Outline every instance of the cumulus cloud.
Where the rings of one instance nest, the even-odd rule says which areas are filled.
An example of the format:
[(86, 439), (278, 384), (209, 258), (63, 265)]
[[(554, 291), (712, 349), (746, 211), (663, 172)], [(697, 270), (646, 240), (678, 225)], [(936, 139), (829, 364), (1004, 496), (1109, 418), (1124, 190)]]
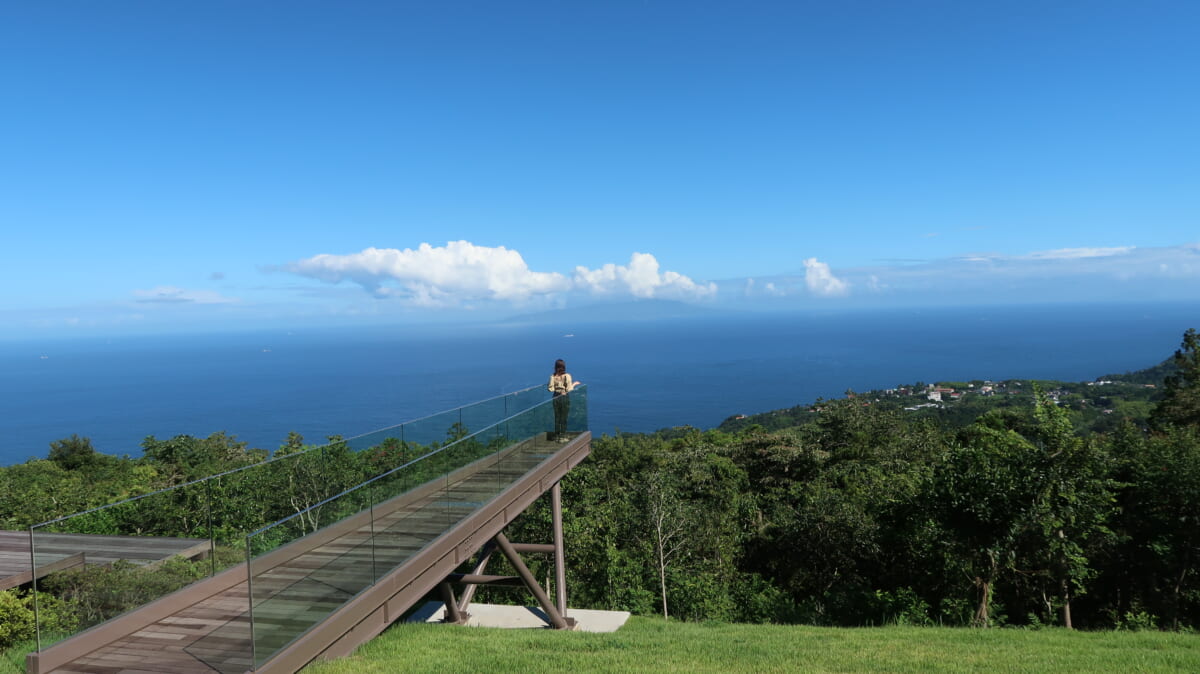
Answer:
[(594, 294), (626, 294), (640, 298), (667, 297), (683, 299), (704, 297), (715, 292), (715, 284), (701, 285), (673, 271), (659, 272), (659, 262), (650, 254), (634, 253), (628, 265), (607, 264), (594, 271), (582, 266), (576, 267), (572, 278), (557, 272), (532, 271), (518, 251), (502, 247), (477, 246), (467, 241), (453, 241), (439, 248), (423, 242), (417, 249), (391, 249), (369, 248), (357, 253), (345, 255), (322, 254), (284, 265), (279, 269), (330, 283), (353, 281), (378, 297), (396, 297), (419, 306), (461, 306), (473, 302), (489, 300), (519, 302), (574, 292)]
[(133, 290), (135, 301), (142, 303), (184, 304), (223, 304), (236, 303), (238, 299), (225, 297), (216, 292), (204, 290), (190, 290), (173, 286), (159, 286), (148, 290)]
[(390, 249), (368, 248), (358, 253), (343, 255), (322, 254), (285, 265), (286, 271), (332, 283), (349, 279), (379, 297), (395, 296), (405, 298), (418, 305), (441, 305), (484, 299), (513, 300), (569, 290), (570, 280), (561, 274), (531, 271), (518, 251), (500, 247), (477, 246), (466, 241), (454, 241), (438, 248), (423, 242), (417, 249)]
[(815, 295), (825, 297), (845, 296), (849, 290), (849, 284), (834, 276), (828, 264), (824, 263), (814, 257), (804, 260), (805, 271), (805, 282), (810, 292)]
[(638, 298), (666, 297), (680, 299), (705, 297), (716, 293), (716, 283), (698, 284), (688, 277), (672, 271), (659, 272), (659, 264), (654, 255), (634, 252), (627, 267), (609, 263), (593, 271), (581, 266), (575, 268), (574, 283), (576, 289), (596, 294), (628, 293)]

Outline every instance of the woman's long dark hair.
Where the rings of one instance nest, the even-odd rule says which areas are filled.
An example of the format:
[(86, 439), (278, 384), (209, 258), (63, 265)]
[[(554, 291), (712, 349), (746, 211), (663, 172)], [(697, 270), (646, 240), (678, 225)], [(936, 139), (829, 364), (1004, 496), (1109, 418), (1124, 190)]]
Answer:
[(564, 359), (559, 359), (555, 361), (554, 372), (555, 375), (561, 375), (566, 373), (566, 368)]

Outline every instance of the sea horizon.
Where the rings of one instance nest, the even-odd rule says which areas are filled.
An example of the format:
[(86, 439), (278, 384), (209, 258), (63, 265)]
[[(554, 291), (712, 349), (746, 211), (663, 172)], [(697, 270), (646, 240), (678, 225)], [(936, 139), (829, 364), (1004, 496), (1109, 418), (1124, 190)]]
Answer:
[(91, 439), (98, 452), (139, 456), (142, 438), (227, 432), (253, 447), (274, 450), (294, 430), (316, 445), (330, 435), (353, 436), (529, 386), (543, 385), (555, 358), (565, 358), (572, 373), (589, 386), (590, 423), (594, 433), (647, 432), (677, 426), (714, 427), (730, 416), (770, 411), (841, 395), (847, 389), (862, 391), (924, 381), (1031, 378), (1079, 381), (1153, 366), (1173, 354), (1184, 331), (1200, 322), (1200, 303), (1114, 303), (809, 312), (801, 314), (718, 313), (657, 319), (587, 321), (585, 316), (495, 322), (484, 325), (440, 324), (364, 328), (267, 330), (195, 334), (0, 341), (3, 378), (0, 466), (46, 457), (51, 442), (74, 434)]

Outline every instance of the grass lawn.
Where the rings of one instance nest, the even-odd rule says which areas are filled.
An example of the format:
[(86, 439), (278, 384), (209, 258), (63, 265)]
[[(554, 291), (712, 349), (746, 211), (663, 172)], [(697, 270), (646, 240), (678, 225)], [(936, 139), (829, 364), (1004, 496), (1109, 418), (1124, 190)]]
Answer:
[(1073, 632), (1060, 629), (1039, 630), (894, 627), (864, 628), (667, 623), (659, 619), (634, 617), (617, 633), (603, 634), (541, 630), (508, 630), (421, 624), (397, 625), (347, 659), (315, 664), (304, 670), (308, 674), (347, 674), (363, 672), (519, 672), (523, 674), (570, 671), (631, 672), (1070, 672), (1200, 672), (1200, 635), (1156, 632)]

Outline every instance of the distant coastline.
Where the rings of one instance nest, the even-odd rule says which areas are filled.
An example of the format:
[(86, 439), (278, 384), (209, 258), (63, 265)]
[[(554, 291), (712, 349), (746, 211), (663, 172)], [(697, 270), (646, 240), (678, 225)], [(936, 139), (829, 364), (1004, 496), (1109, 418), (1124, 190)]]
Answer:
[(538, 383), (559, 356), (590, 386), (590, 415), (594, 433), (645, 432), (676, 426), (715, 427), (732, 415), (782, 409), (856, 390), (884, 389), (916, 381), (1034, 378), (1084, 382), (1107, 373), (1139, 370), (1164, 360), (1177, 346), (1180, 332), (1200, 321), (1200, 304), (1128, 305), (1119, 304), (853, 312), (793, 315), (708, 315), (659, 319), (567, 321), (428, 330), (391, 328), (364, 332), (304, 331), (0, 343), (1, 403), (8, 412), (0, 423), (0, 465), (46, 456), (50, 442), (74, 434), (91, 438), (99, 452), (138, 455), (144, 436), (205, 435), (224, 430), (255, 447), (274, 450), (292, 429), (315, 441), (331, 434), (354, 435)]

